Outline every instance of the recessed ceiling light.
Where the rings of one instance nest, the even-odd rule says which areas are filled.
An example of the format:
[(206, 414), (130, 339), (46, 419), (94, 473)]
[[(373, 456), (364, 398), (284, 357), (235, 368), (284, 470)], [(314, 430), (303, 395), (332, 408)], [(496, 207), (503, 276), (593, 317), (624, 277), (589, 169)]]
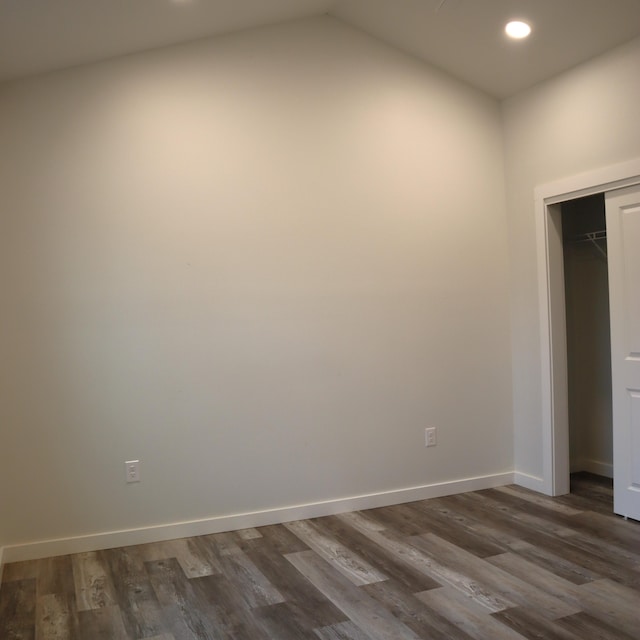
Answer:
[(510, 37), (516, 39), (521, 39), (527, 37), (531, 33), (531, 29), (530, 25), (522, 21), (511, 21), (506, 25), (505, 30), (506, 34)]

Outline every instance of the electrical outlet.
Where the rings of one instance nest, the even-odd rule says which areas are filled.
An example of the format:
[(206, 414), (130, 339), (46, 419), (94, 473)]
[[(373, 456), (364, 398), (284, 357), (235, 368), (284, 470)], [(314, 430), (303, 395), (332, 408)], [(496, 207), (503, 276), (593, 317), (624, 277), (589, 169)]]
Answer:
[(425, 447), (432, 447), (436, 446), (437, 442), (436, 435), (436, 427), (425, 428)]
[(131, 483), (140, 482), (140, 460), (132, 460), (130, 461), (126, 461), (125, 464), (126, 482)]

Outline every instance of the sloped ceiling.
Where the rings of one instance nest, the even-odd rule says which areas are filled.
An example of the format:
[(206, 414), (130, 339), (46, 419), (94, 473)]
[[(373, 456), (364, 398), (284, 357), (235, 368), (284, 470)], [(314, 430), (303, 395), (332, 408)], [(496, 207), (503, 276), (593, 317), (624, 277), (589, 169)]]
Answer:
[[(427, 61), (495, 97), (504, 98), (557, 74), (640, 35), (640, 0), (445, 0), (348, 0), (344, 0), (335, 4), (332, 13), (341, 19)], [(533, 34), (525, 41), (513, 41), (504, 36), (503, 29), (507, 21), (514, 18), (527, 20), (533, 27)]]
[[(640, 0), (0, 0), (0, 82), (135, 52), (244, 29), (327, 13), (388, 43), (422, 59), (498, 98), (506, 97), (640, 35)], [(509, 41), (503, 34), (504, 23), (511, 18), (524, 18), (534, 26), (534, 32), (528, 40), (519, 42)]]

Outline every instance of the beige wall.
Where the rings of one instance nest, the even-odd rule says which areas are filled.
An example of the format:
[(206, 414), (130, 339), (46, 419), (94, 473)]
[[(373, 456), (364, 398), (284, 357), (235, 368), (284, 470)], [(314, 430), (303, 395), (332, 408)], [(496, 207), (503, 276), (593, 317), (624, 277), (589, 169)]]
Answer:
[(640, 38), (630, 43), (503, 103), (506, 175), (511, 267), (515, 449), (515, 463), (518, 471), (538, 477), (542, 476), (542, 436), (540, 351), (533, 188), (540, 185), (635, 158), (640, 157), (640, 127), (637, 108), (640, 103)]
[[(507, 245), (500, 113), (497, 103), (333, 20), (322, 18), (130, 57), (4, 86), (0, 91), (0, 269), (3, 315), (0, 349), (1, 426), (0, 477), (3, 494), (0, 542), (12, 544), (271, 508), (503, 472), (513, 468)], [(141, 458), (143, 483), (125, 486), (123, 461)], [(425, 426), (438, 426), (438, 448), (423, 448)], [(527, 196), (532, 177), (517, 182)], [(528, 211), (520, 211), (525, 232), (529, 227)]]

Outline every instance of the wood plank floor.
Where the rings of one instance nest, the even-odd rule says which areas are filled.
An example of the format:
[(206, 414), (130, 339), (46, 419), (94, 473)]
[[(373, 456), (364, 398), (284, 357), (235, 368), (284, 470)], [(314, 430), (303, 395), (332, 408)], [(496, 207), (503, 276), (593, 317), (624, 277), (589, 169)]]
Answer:
[(190, 640), (194, 639), (275, 640), (412, 640), (419, 639), (536, 640), (640, 640), (640, 524), (613, 516), (611, 481), (580, 473), (572, 478), (572, 495), (553, 499), (513, 486), (282, 525), (6, 565), (0, 595), (0, 640)]

